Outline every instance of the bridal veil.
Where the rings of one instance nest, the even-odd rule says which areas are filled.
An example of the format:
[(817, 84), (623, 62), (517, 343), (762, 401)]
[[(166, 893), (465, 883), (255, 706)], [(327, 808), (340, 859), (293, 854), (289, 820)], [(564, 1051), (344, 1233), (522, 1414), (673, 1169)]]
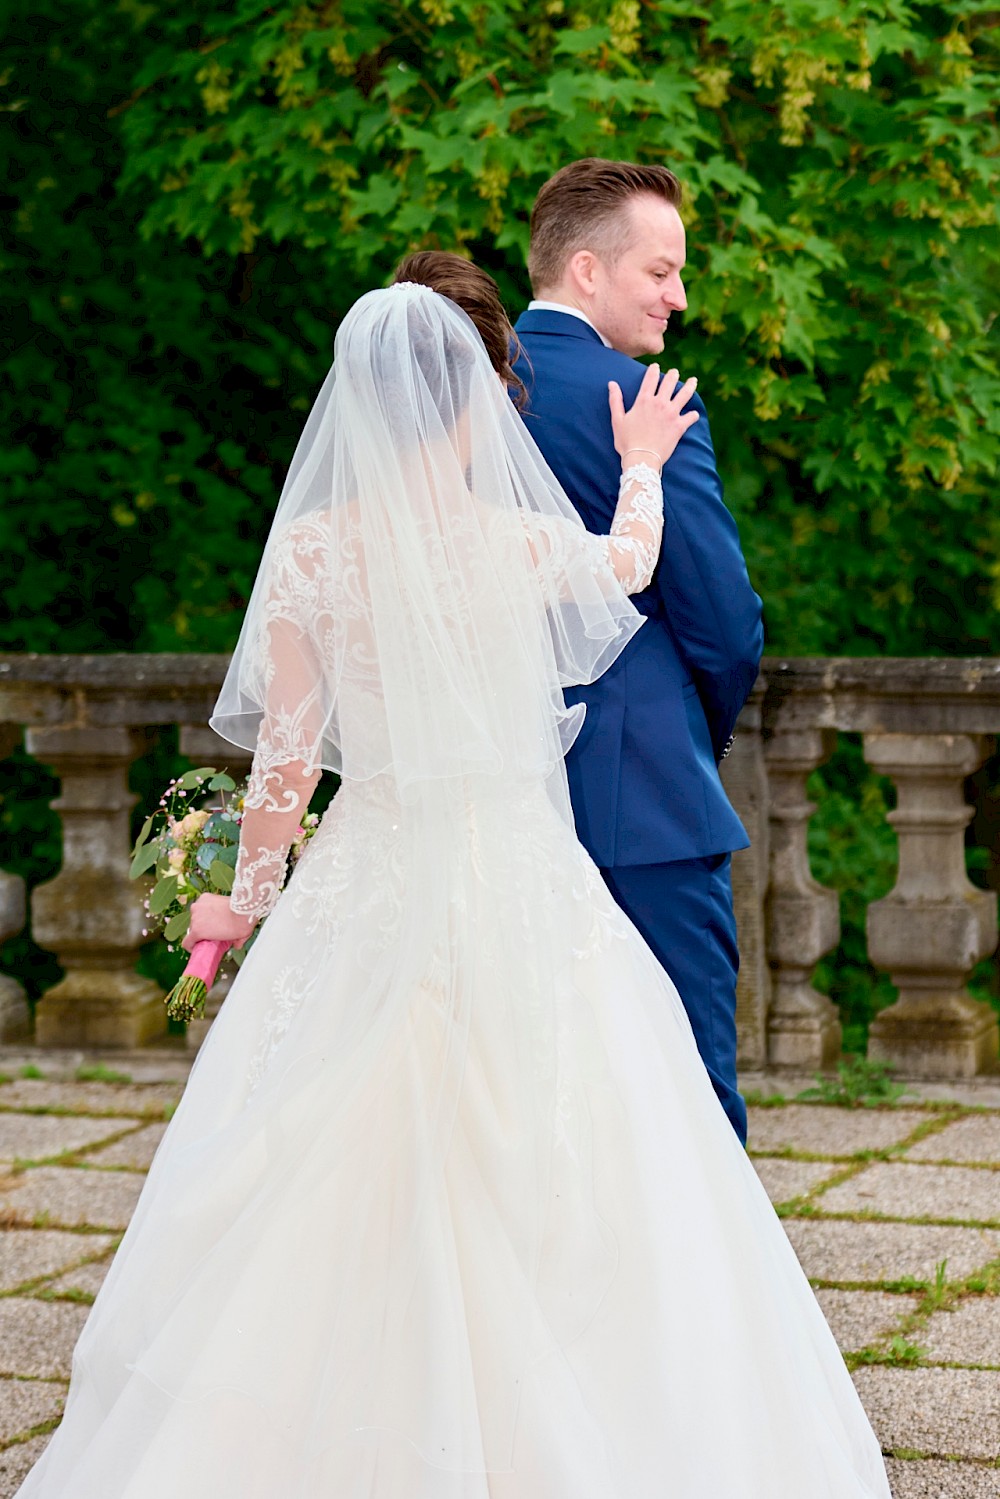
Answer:
[(270, 752), (362, 780), (389, 773), (401, 791), (447, 777), (549, 773), (558, 764), (579, 723), (580, 710), (566, 711), (561, 687), (594, 680), (611, 662), (642, 622), (525, 430), (471, 320), (455, 304), (423, 286), (406, 283), (361, 297), (337, 332), (334, 364), (308, 419), (289, 471), (238, 645), (211, 723), (222, 736), (253, 751), (264, 740)]

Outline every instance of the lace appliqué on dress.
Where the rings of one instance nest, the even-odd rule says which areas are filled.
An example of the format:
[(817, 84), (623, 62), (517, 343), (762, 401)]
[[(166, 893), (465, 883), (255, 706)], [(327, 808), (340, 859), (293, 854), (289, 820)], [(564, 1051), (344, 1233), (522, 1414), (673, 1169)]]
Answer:
[(250, 1063), (248, 1078), (252, 1092), (258, 1086), (269, 1066), (274, 1053), (287, 1032), (302, 1003), (308, 983), (308, 965), (298, 965), (283, 969), (274, 985), (275, 1002), (264, 1016), (258, 1045)]
[(573, 894), (587, 923), (586, 937), (573, 946), (574, 959), (581, 962), (590, 962), (614, 943), (627, 937), (627, 927), (620, 910), (610, 897), (608, 890), (596, 867), (589, 858), (580, 860), (579, 872), (581, 880), (573, 885)]

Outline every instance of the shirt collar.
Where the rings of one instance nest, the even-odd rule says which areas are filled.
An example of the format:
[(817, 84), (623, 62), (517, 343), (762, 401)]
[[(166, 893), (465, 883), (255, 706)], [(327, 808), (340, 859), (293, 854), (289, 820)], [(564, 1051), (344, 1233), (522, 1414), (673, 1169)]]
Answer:
[(553, 311), (573, 316), (579, 319), (591, 327), (607, 348), (612, 348), (611, 344), (584, 313), (578, 309), (552, 301), (534, 299), (528, 305), (528, 311)]

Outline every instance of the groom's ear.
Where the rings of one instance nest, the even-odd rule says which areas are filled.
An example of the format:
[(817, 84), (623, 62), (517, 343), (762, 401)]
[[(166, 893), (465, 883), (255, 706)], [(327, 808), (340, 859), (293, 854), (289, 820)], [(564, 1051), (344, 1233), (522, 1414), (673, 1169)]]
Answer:
[(594, 252), (588, 249), (580, 249), (573, 254), (567, 263), (567, 270), (572, 280), (587, 294), (593, 294), (596, 289), (601, 267), (599, 259)]

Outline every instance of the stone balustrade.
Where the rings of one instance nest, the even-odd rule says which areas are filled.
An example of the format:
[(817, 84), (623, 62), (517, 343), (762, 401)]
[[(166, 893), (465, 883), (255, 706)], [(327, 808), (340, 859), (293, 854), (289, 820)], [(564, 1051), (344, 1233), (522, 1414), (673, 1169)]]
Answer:
[[(1000, 732), (1000, 659), (767, 658), (722, 773), (753, 844), (734, 857), (733, 873), (742, 955), (738, 1008), (741, 1065), (813, 1070), (835, 1061), (841, 1048), (837, 1008), (811, 983), (815, 964), (840, 940), (839, 897), (812, 878), (807, 852), (809, 775), (832, 754), (840, 731), (861, 734), (866, 762), (895, 785), (898, 805), (888, 816), (900, 840), (898, 875), (892, 891), (868, 909), (869, 960), (890, 974), (899, 998), (871, 1024), (870, 1055), (892, 1061), (904, 1076), (963, 1077), (998, 1067), (998, 1021), (990, 1007), (971, 998), (965, 986), (972, 968), (997, 947), (997, 895), (972, 886), (965, 873), (964, 836), (975, 809), (965, 801), (965, 782), (992, 752)], [(142, 940), (141, 897), (129, 878), (129, 770), (161, 725), (179, 724), (181, 751), (199, 763), (225, 764), (242, 774), (247, 759), (205, 727), (227, 664), (223, 655), (137, 655), (0, 657), (0, 759), (24, 737), (26, 750), (58, 775), (62, 793), (54, 803), (63, 827), (63, 862), (55, 878), (30, 893), (30, 924), (34, 941), (57, 955), (65, 974), (37, 1005), (34, 1035), (38, 1046), (132, 1047), (153, 1040), (165, 1030), (162, 996), (134, 970)], [(0, 1040), (20, 1040), (29, 1033), (28, 1005), (17, 978), (0, 976)], [(20, 932), (27, 918), (23, 881), (0, 870), (0, 941)], [(204, 1033), (204, 1021), (190, 1031), (195, 1044)]]

